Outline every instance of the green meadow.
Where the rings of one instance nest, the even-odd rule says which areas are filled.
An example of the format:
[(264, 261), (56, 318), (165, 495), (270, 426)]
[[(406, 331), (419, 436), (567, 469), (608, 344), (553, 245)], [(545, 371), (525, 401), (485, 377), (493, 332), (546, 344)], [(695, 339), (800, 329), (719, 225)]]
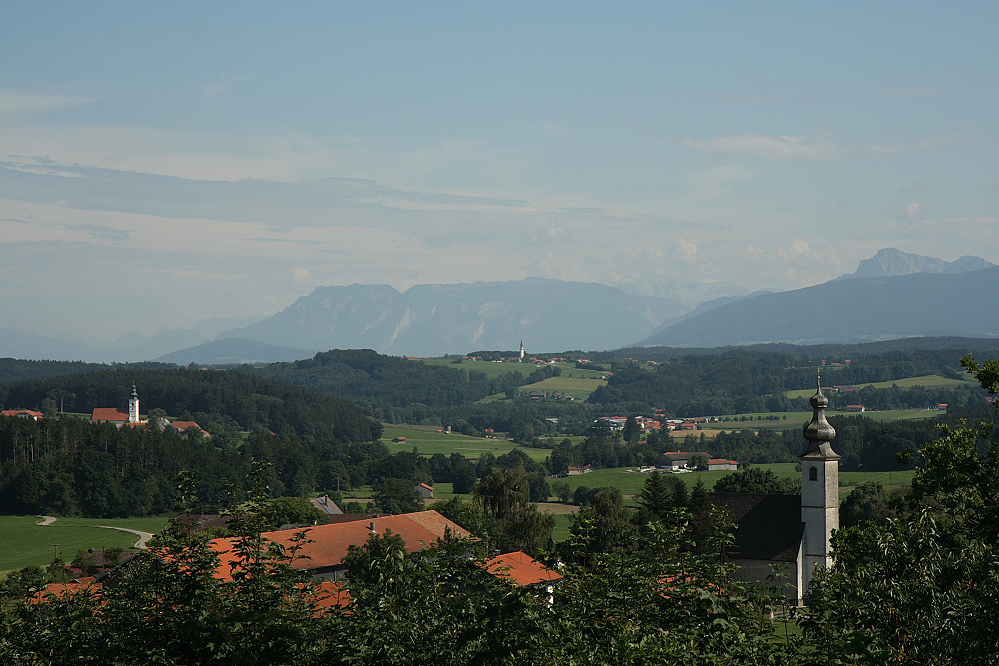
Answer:
[[(708, 430), (785, 430), (791, 428), (800, 428), (802, 424), (809, 422), (813, 416), (811, 411), (803, 412), (771, 412), (723, 415), (718, 418), (730, 420), (708, 424)], [(861, 415), (878, 422), (919, 419), (929, 419), (941, 416), (943, 412), (927, 409), (910, 409), (856, 412), (826, 409), (827, 416), (854, 416)], [(777, 420), (766, 420), (768, 417), (777, 417)], [(746, 421), (738, 421), (743, 417), (747, 417)], [(764, 420), (756, 420), (760, 416)], [(680, 436), (674, 432), (674, 437)]]
[(111, 547), (131, 548), (138, 538), (135, 534), (97, 526), (122, 527), (155, 533), (162, 531), (168, 524), (168, 517), (116, 519), (60, 518), (50, 525), (38, 525), (41, 519), (37, 516), (7, 516), (0, 516), (0, 534), (4, 535), (0, 542), (0, 576), (5, 576), (7, 572), (31, 565), (45, 566), (52, 561), (57, 551), (68, 564), (79, 550), (100, 550)]
[(550, 378), (538, 382), (520, 387), (522, 393), (533, 391), (556, 391), (565, 395), (572, 396), (577, 399), (585, 400), (597, 387), (606, 385), (607, 381), (596, 378), (586, 378), (568, 377), (564, 375)]
[[(451, 359), (437, 358), (435, 359), (423, 359), (425, 364), (459, 368), (468, 371), (481, 371), (489, 378), (494, 378), (512, 372), (521, 372), (525, 377), (539, 367), (530, 363), (502, 362), (463, 360), (457, 364)], [(593, 370), (584, 370), (575, 368), (574, 364), (566, 363), (557, 363), (552, 365), (561, 369), (563, 377), (570, 374), (575, 378), (599, 378), (604, 372)]]
[[(890, 388), (894, 385), (904, 388), (910, 388), (916, 386), (921, 386), (927, 388), (947, 388), (961, 385), (978, 386), (974, 380), (962, 380), (946, 378), (936, 375), (922, 376), (883, 382), (854, 384), (857, 389), (866, 387), (881, 388)], [(807, 398), (815, 393), (815, 387), (811, 388), (787, 391), (786, 394), (788, 398), (802, 397)]]
[[(420, 454), (428, 456), (438, 453), (446, 455), (457, 452), (472, 460), (478, 459), (482, 453), (488, 452), (498, 457), (518, 447), (534, 460), (543, 461), (550, 453), (550, 449), (521, 448), (516, 443), (505, 440), (505, 434), (499, 434), (496, 439), (469, 436), (458, 433), (441, 433), (436, 426), (419, 426), (396, 424), (385, 424), (382, 440), (393, 453), (400, 451), (411, 451), (415, 447)], [(406, 437), (405, 443), (397, 443), (390, 441), (400, 437)]]

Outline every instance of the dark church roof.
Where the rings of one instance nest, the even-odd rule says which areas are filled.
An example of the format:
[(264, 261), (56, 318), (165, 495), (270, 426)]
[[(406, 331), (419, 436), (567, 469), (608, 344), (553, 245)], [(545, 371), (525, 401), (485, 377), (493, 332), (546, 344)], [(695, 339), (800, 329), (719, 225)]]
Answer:
[(801, 520), (801, 495), (778, 495), (731, 493), (709, 493), (711, 504), (728, 509), (732, 520), (736, 525), (735, 535), (735, 546), (729, 557), (743, 559), (766, 560), (793, 562), (797, 559), (805, 525)]

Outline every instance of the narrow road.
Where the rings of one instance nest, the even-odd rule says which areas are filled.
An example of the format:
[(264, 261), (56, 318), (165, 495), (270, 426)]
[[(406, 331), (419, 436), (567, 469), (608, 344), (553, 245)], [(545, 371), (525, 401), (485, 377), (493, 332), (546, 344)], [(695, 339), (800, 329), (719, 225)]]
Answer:
[[(132, 547), (144, 550), (147, 550), (147, 544), (149, 540), (153, 538), (155, 534), (133, 529), (120, 527), (99, 525), (98, 527), (108, 529), (113, 529), (126, 532), (131, 533), (139, 537)], [(51, 516), (39, 515), (40, 520), (35, 524), (41, 526), (50, 525), (58, 519)]]
[(143, 550), (147, 550), (147, 544), (149, 540), (153, 538), (155, 534), (128, 528), (98, 525), (97, 527), (122, 531), (131, 533), (140, 537), (133, 545), (133, 548), (137, 548)]

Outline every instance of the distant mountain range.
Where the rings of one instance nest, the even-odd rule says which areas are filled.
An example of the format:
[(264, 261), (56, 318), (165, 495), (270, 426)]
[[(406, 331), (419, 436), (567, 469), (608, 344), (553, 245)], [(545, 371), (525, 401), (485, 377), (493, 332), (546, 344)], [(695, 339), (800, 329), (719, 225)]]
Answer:
[[(760, 292), (743, 295), (737, 285), (708, 286), (668, 296), (664, 285), (631, 285), (626, 291), (605, 285), (534, 278), (517, 281), (417, 285), (401, 293), (389, 285), (322, 286), (275, 315), (259, 320), (206, 320), (191, 329), (164, 329), (149, 337), (127, 334), (107, 348), (95, 351), (80, 342), (0, 329), (0, 357), (123, 362), (153, 359), (181, 364), (265, 363), (310, 358), (316, 350), (368, 348), (389, 355), (435, 356), (479, 350), (515, 350), (522, 339), (528, 352), (617, 349), (627, 346), (709, 347), (772, 342), (803, 344), (864, 342), (918, 336), (999, 337), (999, 311), (993, 305), (999, 290), (999, 266), (970, 255), (951, 262), (886, 248), (861, 263), (856, 272), (813, 287), (780, 293)], [(693, 293), (704, 295), (726, 294), (693, 306)]]
[(906, 275), (918, 273), (954, 274), (978, 270), (995, 266), (996, 265), (981, 258), (967, 255), (952, 262), (948, 262), (932, 257), (906, 253), (894, 248), (886, 248), (878, 251), (875, 256), (860, 263), (857, 271), (852, 274), (842, 276), (838, 279), (865, 277), (885, 277)]
[(331, 349), (369, 348), (385, 354), (431, 356), (480, 350), (514, 350), (522, 341), (529, 352), (573, 349), (598, 350), (619, 347), (626, 341), (646, 337), (663, 323), (685, 313), (677, 299), (633, 295), (605, 285), (533, 278), (518, 281), (417, 285), (402, 293), (387, 285), (352, 285), (319, 288), (272, 317), (224, 335), (305, 348)]
[(839, 279), (799, 290), (761, 295), (726, 304), (694, 317), (667, 326), (636, 345), (641, 346), (709, 347), (777, 342), (802, 344), (863, 342), (907, 337), (938, 336), (999, 337), (999, 309), (994, 306), (999, 290), (999, 265), (988, 268), (959, 273), (923, 272), (900, 275)]
[(226, 338), (166, 354), (154, 360), (159, 362), (174, 363), (178, 365), (187, 365), (193, 362), (204, 365), (221, 365), (289, 362), (313, 357), (320, 350), (314, 349), (303, 349), (281, 345), (275, 345), (239, 338)]

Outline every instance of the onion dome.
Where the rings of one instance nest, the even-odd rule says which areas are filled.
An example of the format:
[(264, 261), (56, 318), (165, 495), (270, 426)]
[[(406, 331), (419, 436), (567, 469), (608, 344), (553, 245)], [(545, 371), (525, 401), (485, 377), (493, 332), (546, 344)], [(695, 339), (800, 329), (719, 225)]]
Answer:
[(802, 454), (801, 458), (839, 459), (841, 457), (832, 450), (830, 443), (836, 436), (836, 431), (828, 422), (825, 415), (825, 410), (829, 403), (828, 398), (821, 392), (821, 383), (819, 378), (816, 394), (811, 397), (810, 402), (813, 409), (813, 418), (803, 427), (803, 435), (809, 443), (806, 451)]

